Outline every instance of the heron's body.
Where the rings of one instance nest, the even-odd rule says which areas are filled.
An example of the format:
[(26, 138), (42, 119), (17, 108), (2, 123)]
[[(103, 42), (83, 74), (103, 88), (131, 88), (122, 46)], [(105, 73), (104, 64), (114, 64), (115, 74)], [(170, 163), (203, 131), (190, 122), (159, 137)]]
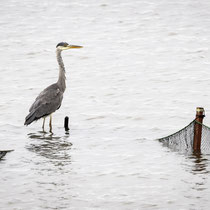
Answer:
[[(26, 117), (25, 121), (25, 125), (28, 125), (37, 120), (41, 118), (44, 118), (43, 127), (43, 131), (44, 129), (45, 117), (49, 116), (50, 115), (58, 109), (60, 108), (62, 102), (63, 96), (63, 94), (66, 88), (66, 84), (65, 81), (66, 79), (65, 74), (65, 70), (63, 61), (61, 55), (62, 50), (64, 50), (72, 48), (79, 48), (82, 46), (69, 45), (66, 43), (61, 42), (57, 46), (56, 53), (59, 66), (59, 74), (58, 81), (55, 83), (49, 86), (42, 91), (35, 100), (35, 101), (32, 105), (29, 110), (29, 114)], [(50, 117), (50, 132), (52, 132), (52, 117)]]
[(37, 120), (43, 117), (46, 117), (54, 112), (58, 109), (60, 108), (63, 97), (63, 92), (59, 88), (57, 84), (57, 83), (51, 85), (42, 91), (36, 99), (29, 110), (30, 113), (28, 114), (26, 118), (25, 125), (28, 125)]

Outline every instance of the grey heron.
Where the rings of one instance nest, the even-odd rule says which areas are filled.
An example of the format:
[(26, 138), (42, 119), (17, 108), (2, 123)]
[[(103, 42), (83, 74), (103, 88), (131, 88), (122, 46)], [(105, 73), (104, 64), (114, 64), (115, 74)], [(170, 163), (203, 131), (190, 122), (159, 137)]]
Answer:
[(65, 79), (66, 81), (65, 73), (65, 69), (63, 61), (61, 55), (62, 50), (66, 50), (74, 48), (82, 48), (82, 46), (74, 45), (70, 45), (66, 42), (62, 42), (56, 45), (56, 52), (57, 60), (59, 67), (59, 72), (58, 81), (55, 83), (49, 86), (42, 91), (35, 100), (33, 104), (31, 106), (29, 110), (29, 114), (26, 116), (24, 125), (28, 125), (35, 121), (40, 120), (38, 119), (43, 118), (43, 123), (42, 128), (44, 132), (45, 118), (50, 115), (50, 119), (49, 124), (50, 130), (48, 131), (52, 132), (52, 115), (56, 110), (60, 108), (62, 102), (63, 96), (63, 94), (66, 88), (66, 86)]

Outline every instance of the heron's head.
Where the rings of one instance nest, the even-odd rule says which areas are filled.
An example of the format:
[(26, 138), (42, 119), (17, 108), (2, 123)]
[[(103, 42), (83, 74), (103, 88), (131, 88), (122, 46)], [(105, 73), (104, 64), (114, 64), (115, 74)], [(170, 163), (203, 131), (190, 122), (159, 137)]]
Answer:
[(56, 49), (57, 49), (61, 50), (59, 51), (66, 50), (74, 48), (82, 48), (82, 46), (74, 45), (69, 45), (69, 44), (65, 42), (61, 42), (57, 44)]

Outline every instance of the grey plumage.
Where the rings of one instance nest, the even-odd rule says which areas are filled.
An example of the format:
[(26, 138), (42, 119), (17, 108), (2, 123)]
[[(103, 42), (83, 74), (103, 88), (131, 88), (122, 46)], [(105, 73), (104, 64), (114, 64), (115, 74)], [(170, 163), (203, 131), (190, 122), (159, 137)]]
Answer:
[[(65, 79), (66, 81), (65, 73), (65, 69), (63, 61), (61, 55), (62, 50), (66, 50), (72, 48), (81, 48), (81, 46), (71, 45), (68, 44), (64, 42), (60, 42), (56, 47), (56, 51), (57, 59), (59, 67), (59, 74), (58, 81), (55, 83), (49, 86), (41, 92), (35, 100), (35, 101), (32, 105), (29, 110), (29, 114), (26, 116), (24, 125), (28, 125), (32, 123), (32, 122), (44, 117), (44, 118), (49, 115), (50, 115), (58, 109), (60, 108), (62, 102), (63, 96), (63, 94), (66, 88), (66, 86)], [(50, 120), (50, 131), (52, 130), (51, 123), (51, 117)], [(44, 122), (43, 124), (43, 130), (44, 128)]]
[(25, 125), (28, 125), (34, 121), (35, 121), (43, 117), (45, 117), (56, 111), (56, 110), (60, 108), (63, 97), (63, 93), (60, 89), (57, 83), (51, 85), (42, 91), (36, 99), (29, 110), (30, 113), (27, 116), (25, 121)]

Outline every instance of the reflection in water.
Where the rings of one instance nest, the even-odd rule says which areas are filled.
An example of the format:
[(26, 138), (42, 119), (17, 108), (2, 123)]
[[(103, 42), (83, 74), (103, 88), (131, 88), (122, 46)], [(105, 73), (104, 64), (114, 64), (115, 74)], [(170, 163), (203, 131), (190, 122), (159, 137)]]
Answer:
[(189, 170), (192, 175), (195, 175), (193, 179), (195, 179), (195, 181), (193, 182), (190, 181), (192, 185), (192, 187), (191, 188), (197, 192), (204, 191), (208, 189), (207, 183), (209, 171), (208, 165), (209, 159), (204, 155), (200, 153), (193, 153), (192, 155), (188, 156), (188, 159), (192, 161), (190, 165), (190, 170)]
[(37, 133), (32, 133), (28, 134), (29, 138), (34, 141), (32, 142), (27, 146), (26, 147), (28, 150), (34, 152), (39, 155), (52, 160), (60, 160), (70, 162), (70, 158), (71, 158), (68, 152), (71, 149), (72, 143), (68, 141), (67, 140), (69, 136), (67, 133), (64, 137), (53, 136), (55, 135), (53, 134), (49, 134), (44, 132), (41, 132)]
[(192, 160), (194, 164), (193, 163), (192, 172), (194, 174), (200, 174), (209, 173), (208, 166), (208, 161), (210, 161), (206, 158), (204, 157), (206, 156), (202, 155), (202, 153), (194, 153), (188, 158)]
[(173, 152), (178, 152), (178, 154), (183, 154), (187, 156), (187, 159), (191, 160), (193, 164), (193, 166), (190, 170), (191, 173), (194, 174), (202, 174), (209, 173), (208, 166), (209, 159), (207, 154), (203, 154), (200, 152), (194, 152), (191, 150), (183, 150), (180, 148), (176, 148), (176, 145), (169, 145), (168, 141), (163, 142), (161, 141), (164, 144), (161, 144), (165, 147), (167, 147)]

